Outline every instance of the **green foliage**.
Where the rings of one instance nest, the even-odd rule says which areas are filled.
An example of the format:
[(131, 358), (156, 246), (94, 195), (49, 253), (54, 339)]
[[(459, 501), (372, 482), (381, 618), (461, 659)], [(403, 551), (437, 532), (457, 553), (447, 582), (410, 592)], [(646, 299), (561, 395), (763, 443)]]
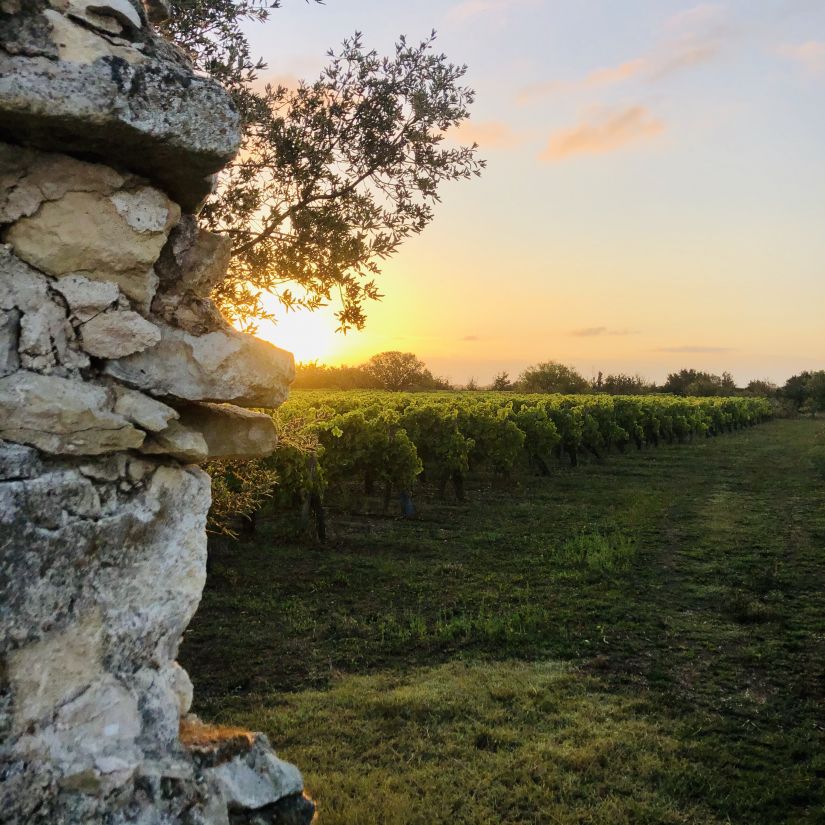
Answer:
[(442, 183), (477, 176), (484, 167), (475, 147), (444, 143), (445, 134), (468, 118), (475, 92), (462, 84), (467, 67), (453, 64), (434, 48), (435, 33), (414, 44), (400, 37), (391, 56), (384, 57), (365, 47), (360, 32), (344, 41), (339, 51), (329, 51), (329, 62), (318, 78), (295, 89), (255, 83), (265, 64), (253, 58), (244, 25), (250, 21), (263, 21), (277, 4), (260, 0), (175, 0), (166, 33), (189, 52), (198, 68), (214, 76), (229, 89), (242, 115), (244, 132), (242, 151), (221, 175), (217, 191), (199, 215), (206, 228), (231, 238), (234, 252), (229, 278), (217, 287), (213, 296), (228, 318), (250, 322), (266, 315), (260, 300), (262, 291), (277, 295), (285, 307), (317, 308), (335, 297), (342, 304), (337, 314), (340, 329), (361, 328), (365, 322), (364, 303), (381, 297), (374, 279), (382, 261), (394, 254), (404, 240), (421, 232), (432, 220)]
[(589, 382), (573, 368), (554, 361), (547, 361), (529, 367), (521, 373), (518, 380), (517, 387), (520, 391), (527, 392), (556, 393), (578, 393), (587, 392), (589, 388)]
[(663, 392), (687, 396), (702, 396), (700, 397), (730, 395), (736, 392), (736, 385), (730, 373), (724, 371), (721, 376), (693, 369), (683, 369), (676, 373), (668, 374), (665, 384), (661, 387)]
[(292, 390), (311, 389), (327, 389), (340, 390), (363, 389), (376, 389), (380, 388), (376, 379), (359, 366), (330, 366), (312, 361), (296, 363), (296, 375), (292, 386)]
[(776, 397), (778, 390), (777, 385), (767, 380), (753, 380), (748, 383), (743, 394), (768, 398)]
[[(822, 695), (825, 491), (805, 459), (821, 423), (796, 417), (722, 438), (613, 456), (608, 466), (585, 462), (575, 472), (555, 467), (551, 479), (521, 474), (518, 486), (490, 484), (487, 475), (471, 476), (465, 506), (427, 498), (425, 518), (409, 523), (361, 510), (340, 520), (327, 553), (288, 538), (280, 521), (260, 520), (260, 535), (241, 546), (218, 539), (210, 543), (211, 569), (202, 604), (184, 639), (180, 660), (198, 686), (195, 711), (203, 718), (266, 732), (282, 757), (301, 766), (309, 792), (319, 803), (321, 821), (333, 825), (718, 825), (821, 825), (825, 803)], [(602, 573), (558, 554), (585, 529), (589, 533), (632, 536), (636, 548), (628, 568)]]
[(377, 354), (366, 363), (359, 366), (329, 366), (315, 362), (299, 363), (296, 367), (296, 377), (293, 385), (293, 389), (329, 389), (338, 390), (361, 389), (383, 389), (395, 391), (408, 390), (435, 390), (452, 388), (448, 380), (443, 378), (434, 376), (422, 361), (413, 354), (390, 351)]
[(491, 391), (508, 391), (514, 389), (514, 384), (510, 379), (508, 371), (502, 371), (496, 375), (490, 387)]
[(621, 373), (605, 375), (600, 371), (592, 384), (592, 391), (606, 393), (612, 395), (632, 395), (649, 394), (655, 390), (655, 385), (638, 375), (629, 375)]
[(561, 560), (586, 568), (592, 572), (607, 573), (628, 569), (636, 553), (636, 543), (626, 535), (616, 531), (608, 533), (593, 528), (583, 530), (568, 540), (559, 549), (558, 556)]
[(434, 485), (443, 498), (450, 483), (457, 498), (463, 500), (465, 482), (469, 473), (486, 472), (511, 481), (526, 469), (548, 476), (558, 455), (576, 466), (585, 453), (602, 460), (611, 452), (632, 444), (639, 448), (711, 436), (750, 426), (771, 416), (773, 406), (764, 398), (685, 398), (669, 396), (550, 395), (486, 392), (413, 393), (376, 391), (298, 391), (273, 414), (281, 435), (281, 448), (262, 465), (278, 477), (277, 499), (284, 505), (305, 507), (310, 495), (319, 503), (330, 498), (344, 504), (381, 491), (387, 508), (393, 492), (410, 497), (420, 483)]
[(211, 487), (212, 499), (207, 526), (209, 531), (235, 538), (239, 523), (250, 519), (271, 496), (278, 482), (294, 483), (291, 478), (280, 476), (274, 469), (259, 461), (214, 461), (206, 465), (205, 469), (210, 474), (212, 481)]
[(387, 351), (372, 356), (367, 363), (362, 366), (361, 370), (380, 388), (391, 391), (398, 391), (414, 389), (434, 389), (441, 383), (440, 379), (435, 379), (424, 363), (412, 353), (395, 351)]
[(814, 414), (821, 411), (825, 411), (825, 369), (813, 372), (805, 371), (788, 379), (783, 387), (778, 392), (779, 396), (793, 403), (797, 410)]

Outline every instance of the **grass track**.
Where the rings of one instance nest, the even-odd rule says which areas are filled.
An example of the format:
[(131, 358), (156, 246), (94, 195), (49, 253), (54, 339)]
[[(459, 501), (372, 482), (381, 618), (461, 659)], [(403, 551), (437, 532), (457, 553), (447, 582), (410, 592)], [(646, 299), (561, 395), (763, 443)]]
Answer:
[(393, 825), (427, 823), (732, 823), (754, 825), (825, 823), (825, 487), (808, 466), (808, 453), (822, 422), (779, 421), (715, 439), (618, 456), (572, 470), (561, 466), (550, 479), (478, 480), (463, 506), (424, 499), (417, 522), (403, 522), (373, 514), (334, 516), (335, 534), (326, 549), (283, 539), (283, 523), (266, 522), (253, 544), (214, 544), (205, 600), (186, 638), (181, 658), (197, 685), (198, 711), (208, 719), (266, 730), (282, 755), (298, 763), (328, 825)]

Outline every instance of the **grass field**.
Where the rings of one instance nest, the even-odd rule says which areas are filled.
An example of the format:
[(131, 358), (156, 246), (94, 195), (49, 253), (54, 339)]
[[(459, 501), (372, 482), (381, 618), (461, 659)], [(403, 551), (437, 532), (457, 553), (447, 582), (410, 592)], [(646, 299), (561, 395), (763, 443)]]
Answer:
[(265, 730), (282, 756), (300, 765), (326, 825), (621, 823), (733, 823), (740, 825), (825, 824), (825, 484), (810, 467), (809, 454), (822, 421), (780, 420), (716, 439), (612, 456), (605, 463), (555, 468), (551, 478), (469, 480), (466, 504), (419, 499), (419, 519), (410, 522), (382, 516), (366, 501), (362, 515), (332, 514), (332, 535), (324, 548), (284, 537), (286, 527), (277, 520), (263, 521), (253, 542), (214, 542), (204, 603), (186, 635), (180, 659), (196, 684), (196, 709), (205, 719)]

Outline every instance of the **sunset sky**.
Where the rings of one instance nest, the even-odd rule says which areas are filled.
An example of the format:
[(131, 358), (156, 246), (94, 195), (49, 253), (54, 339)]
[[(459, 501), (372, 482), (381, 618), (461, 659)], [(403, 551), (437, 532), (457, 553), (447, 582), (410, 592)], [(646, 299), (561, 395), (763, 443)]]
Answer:
[(295, 351), (298, 359), (318, 358), (331, 363), (357, 363), (384, 349), (414, 351), (437, 373), (462, 383), (472, 376), (484, 383), (503, 368), (514, 376), (528, 364), (550, 358), (574, 365), (589, 377), (595, 370), (637, 372), (656, 381), (682, 366), (732, 372), (739, 382), (765, 377), (779, 381), (800, 370), (825, 367), (825, 3), (820, 0), (745, 0), (699, 5), (668, 0), (461, 0), (455, 1), (329, 0), (322, 6), (287, 0), (267, 24), (248, 28), (254, 48), (269, 63), (269, 77), (313, 79), (325, 62), (324, 52), (358, 29), (367, 45), (388, 54), (399, 33), (418, 40), (435, 27), (439, 46), (454, 62), (469, 64), (467, 81), (479, 95), (461, 139), (478, 142), (490, 165), (481, 179), (447, 185), (433, 224), (385, 265), (379, 284), (386, 298), (369, 306), (366, 330), (337, 336), (329, 313), (289, 315), (275, 331), (263, 326), (260, 334)]

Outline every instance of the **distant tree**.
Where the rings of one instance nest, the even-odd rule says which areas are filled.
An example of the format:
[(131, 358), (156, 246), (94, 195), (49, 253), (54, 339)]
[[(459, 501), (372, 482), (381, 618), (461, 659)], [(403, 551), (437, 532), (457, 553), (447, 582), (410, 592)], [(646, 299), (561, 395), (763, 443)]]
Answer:
[(655, 390), (655, 385), (638, 375), (616, 374), (610, 374), (606, 376), (601, 371), (592, 383), (592, 387), (595, 392), (600, 392), (612, 395), (637, 395), (650, 393)]
[(352, 366), (329, 366), (313, 361), (296, 364), (296, 376), (292, 385), (293, 389), (337, 389), (341, 390), (360, 389), (375, 389), (380, 387), (375, 378), (364, 371), (362, 367)]
[(813, 373), (804, 370), (802, 373), (795, 375), (788, 379), (780, 391), (780, 395), (794, 403), (797, 408), (801, 407), (804, 402), (808, 399), (808, 384)]
[(453, 64), (434, 48), (435, 33), (414, 44), (400, 37), (391, 56), (383, 57), (364, 46), (360, 32), (344, 42), (318, 77), (293, 89), (258, 82), (265, 64), (254, 56), (245, 30), (248, 22), (264, 22), (280, 0), (171, 0), (172, 15), (163, 26), (165, 34), (190, 54), (197, 68), (216, 78), (229, 90), (241, 114), (244, 140), (239, 154), (220, 176), (218, 189), (199, 214), (203, 226), (232, 240), (233, 257), (228, 278), (218, 286), (213, 296), (228, 318), (252, 325), (257, 318), (268, 317), (260, 299), (263, 293), (275, 294), (285, 307), (317, 308), (337, 297), (342, 307), (336, 312), (339, 329), (361, 328), (365, 321), (364, 304), (381, 296), (374, 281), (382, 261), (394, 254), (405, 239), (421, 232), (432, 220), (442, 183), (479, 175), (485, 163), (477, 158), (477, 147), (444, 142), (444, 135), (467, 119), (475, 92), (461, 83), (467, 67)]
[(496, 391), (508, 391), (513, 389), (513, 382), (510, 380), (508, 371), (502, 371), (496, 375), (491, 385), (491, 390)]
[(545, 361), (529, 367), (520, 374), (518, 381), (518, 388), (526, 392), (569, 393), (583, 393), (588, 391), (590, 387), (589, 382), (573, 368), (554, 361)]
[(471, 377), (467, 382), (463, 388), (466, 391), (478, 391), (481, 389), (478, 382), (475, 377)]
[(734, 380), (730, 372), (723, 372), (721, 376), (693, 369), (683, 369), (676, 373), (669, 374), (662, 388), (664, 392), (687, 396), (715, 396), (736, 394), (737, 388)]
[(427, 368), (424, 362), (412, 353), (406, 353), (398, 351), (387, 351), (373, 356), (361, 369), (374, 380), (383, 389), (394, 391), (408, 390), (417, 387), (431, 387), (435, 380), (432, 374)]
[(820, 412), (825, 412), (825, 370), (812, 373), (807, 385), (808, 400), (813, 413)]
[(749, 382), (744, 391), (747, 395), (763, 397), (772, 397), (777, 395), (778, 389), (777, 385), (767, 380), (753, 380)]

